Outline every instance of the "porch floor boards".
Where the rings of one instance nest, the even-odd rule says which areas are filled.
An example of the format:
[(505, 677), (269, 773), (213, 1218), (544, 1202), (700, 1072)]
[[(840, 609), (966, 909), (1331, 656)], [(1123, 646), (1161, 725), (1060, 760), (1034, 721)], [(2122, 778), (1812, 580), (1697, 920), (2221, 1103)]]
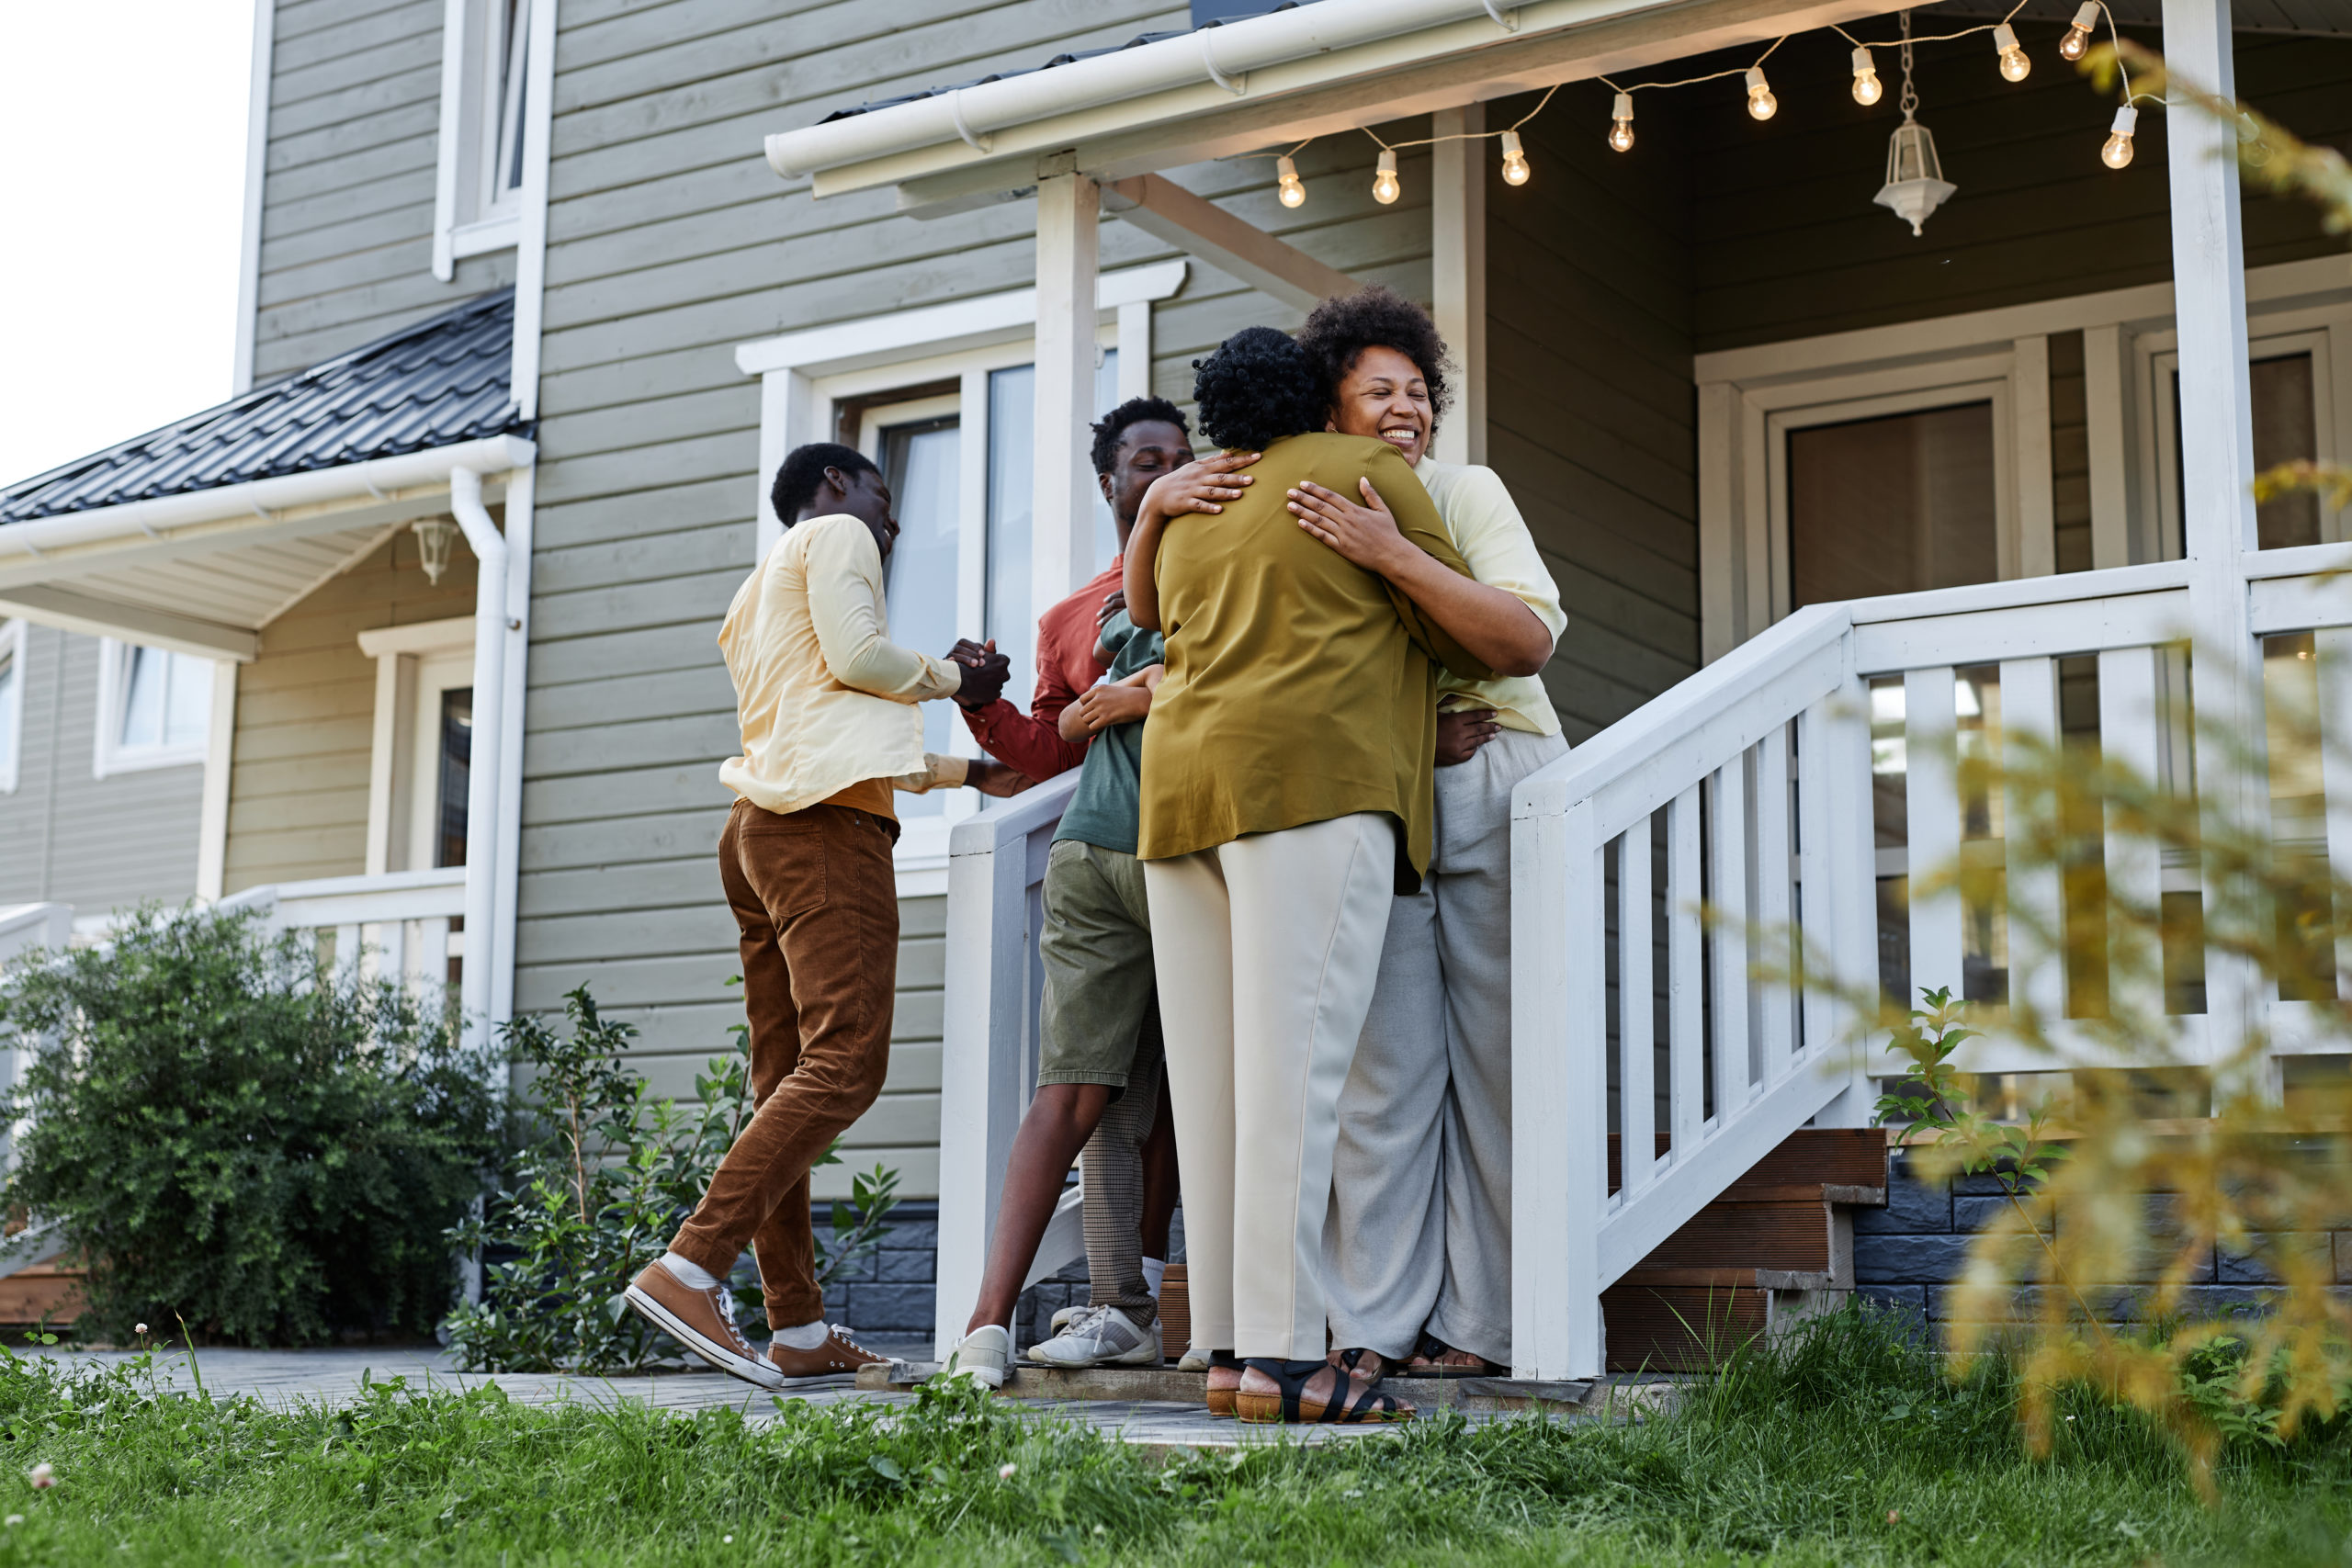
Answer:
[[(740, 1409), (752, 1422), (775, 1419), (772, 1394), (714, 1371), (678, 1371), (616, 1378), (459, 1372), (447, 1352), (424, 1348), (284, 1350), (198, 1349), (197, 1359), (207, 1393), (216, 1398), (243, 1393), (276, 1407), (311, 1401), (338, 1407), (356, 1401), (364, 1382), (406, 1377), (412, 1386), (461, 1390), (495, 1382), (516, 1403), (539, 1406), (633, 1401), (678, 1415), (719, 1408)], [(1164, 1397), (1174, 1390), (1152, 1384), (1120, 1397), (1088, 1397), (1111, 1391), (1046, 1389), (1003, 1396), (1011, 1408), (1090, 1426), (1108, 1438), (1163, 1451), (1182, 1447), (1220, 1449), (1287, 1441), (1315, 1444), (1355, 1439), (1397, 1429), (1392, 1427), (1258, 1427), (1210, 1417), (1197, 1401)], [(911, 1388), (859, 1388), (845, 1375), (786, 1391), (782, 1396), (823, 1404), (847, 1401), (881, 1405), (909, 1405), (914, 1397)], [(153, 1364), (159, 1385), (185, 1394), (196, 1392), (186, 1353), (158, 1351)], [(135, 1359), (130, 1351), (59, 1349), (39, 1352), (44, 1359), (96, 1368), (109, 1368)], [(1464, 1417), (1477, 1425), (1515, 1414), (1492, 1400), (1459, 1400)], [(1429, 1411), (1442, 1401), (1419, 1393), (1418, 1384), (1435, 1380), (1415, 1380), (1407, 1396)], [(1634, 1394), (1648, 1404), (1667, 1396), (1644, 1389)], [(1582, 1408), (1553, 1418), (1590, 1418)]]

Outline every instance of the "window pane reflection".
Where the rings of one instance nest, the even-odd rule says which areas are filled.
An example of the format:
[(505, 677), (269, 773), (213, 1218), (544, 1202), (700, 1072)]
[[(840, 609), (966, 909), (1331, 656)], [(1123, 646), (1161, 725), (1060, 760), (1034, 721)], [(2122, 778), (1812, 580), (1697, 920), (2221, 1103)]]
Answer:
[[(888, 428), (883, 436), (883, 471), (893, 494), (901, 532), (886, 568), (886, 599), (891, 641), (926, 652), (942, 655), (956, 638), (959, 534), (957, 509), (960, 433), (953, 417)], [(944, 755), (950, 751), (953, 719), (947, 703), (922, 704), (925, 750)], [(897, 806), (902, 818), (942, 813), (947, 795), (943, 792), (923, 795), (900, 795)]]

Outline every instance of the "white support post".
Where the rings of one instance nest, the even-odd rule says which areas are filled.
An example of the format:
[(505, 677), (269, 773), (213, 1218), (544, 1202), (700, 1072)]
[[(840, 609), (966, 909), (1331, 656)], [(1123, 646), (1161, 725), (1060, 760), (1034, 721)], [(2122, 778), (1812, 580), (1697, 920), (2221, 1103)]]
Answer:
[(1038, 181), (1036, 256), (1037, 294), (1031, 611), (1040, 615), (1093, 577), (1092, 510), (1098, 492), (1087, 461), (1095, 371), (1100, 190), (1091, 179), (1066, 170), (1046, 175)]
[(233, 761), (238, 663), (225, 660), (215, 662), (205, 770), (200, 803), (197, 897), (204, 901), (217, 901), (223, 894)]
[[(2184, 105), (2166, 113), (2175, 290), (2179, 347), (2181, 503), (2192, 623), (2199, 813), (2214, 836), (2258, 836), (2267, 831), (2269, 800), (2259, 647), (2254, 636), (2241, 556), (2256, 550), (2246, 308), (2234, 127)], [(2228, 97), (2234, 92), (2229, 0), (2163, 0), (2164, 51), (2173, 77)], [(2205, 974), (2209, 1050), (2216, 1063), (2230, 1057), (2261, 1029), (2268, 988), (2256, 964), (2216, 945), (2207, 949)], [(2245, 904), (2247, 892), (2216, 882), (2209, 859), (2204, 892), (2207, 916)]]
[[(2008, 980), (2011, 1006), (2030, 1009), (2045, 1029), (2064, 1019), (2066, 1008), (2066, 952), (2064, 929), (2063, 869), (2055, 860), (2036, 850), (2035, 840), (2055, 842), (2050, 796), (2028, 794), (2011, 784), (2005, 802)], [(2000, 667), (2002, 769), (2007, 774), (2018, 767), (2024, 741), (2052, 750), (2060, 744), (2058, 667), (2054, 659), (2004, 660)]]
[[(1847, 672), (1837, 694), (1807, 714), (1820, 716), (1807, 732), (1820, 735), (1825, 852), (1830, 874), (1823, 901), (1836, 973), (1843, 982), (1870, 995), (1880, 987), (1879, 944), (1870, 695), (1867, 682), (1853, 671), (1853, 636), (1846, 637)], [(1823, 1030), (1822, 1043), (1849, 1047), (1854, 1054), (1845, 1092), (1815, 1116), (1817, 1126), (1870, 1126), (1875, 1112), (1874, 1070), (1880, 1063), (1882, 1043), (1871, 1016), (1833, 1000), (1826, 1010), (1832, 1025)]]
[(1922, 992), (1947, 987), (1955, 998), (1963, 994), (1963, 907), (1959, 890), (1953, 886), (1930, 896), (1921, 891), (1926, 881), (1952, 873), (1961, 849), (1961, 822), (1955, 763), (1957, 721), (1955, 671), (1951, 666), (1909, 671), (1905, 674), (1905, 782), (1911, 992), (1903, 1001), (1905, 1008), (1919, 1007)]
[(1432, 262), (1433, 319), (1454, 360), (1458, 375), (1454, 406), (1437, 429), (1431, 455), (1443, 463), (1487, 463), (1486, 354), (1486, 163), (1489, 143), (1477, 138), (1485, 127), (1484, 106), (1475, 104), (1432, 114)]

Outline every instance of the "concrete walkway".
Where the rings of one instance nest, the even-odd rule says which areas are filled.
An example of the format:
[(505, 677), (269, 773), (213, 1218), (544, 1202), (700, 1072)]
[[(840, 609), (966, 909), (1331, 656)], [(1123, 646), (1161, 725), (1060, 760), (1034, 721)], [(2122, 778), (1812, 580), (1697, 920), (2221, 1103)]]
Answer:
[[(754, 1421), (775, 1418), (775, 1395), (714, 1371), (697, 1371), (610, 1378), (459, 1371), (447, 1351), (422, 1348), (269, 1351), (199, 1348), (195, 1357), (205, 1392), (211, 1396), (250, 1395), (273, 1407), (311, 1402), (340, 1406), (357, 1400), (364, 1382), (405, 1378), (412, 1388), (465, 1389), (494, 1382), (517, 1403), (543, 1406), (574, 1403), (603, 1406), (627, 1400), (678, 1413), (732, 1407)], [(1005, 1401), (1011, 1408), (1090, 1426), (1110, 1438), (1159, 1449), (1215, 1448), (1287, 1441), (1315, 1444), (1368, 1438), (1394, 1427), (1252, 1427), (1210, 1416), (1194, 1397), (1165, 1397), (1190, 1390), (1182, 1373), (1129, 1374), (1133, 1388), (1075, 1382), (1066, 1388), (1042, 1369), (1024, 1369)], [(915, 1396), (906, 1385), (858, 1387), (856, 1379), (807, 1380), (781, 1396), (820, 1404), (849, 1401), (889, 1406), (908, 1404)], [(186, 1351), (156, 1352), (155, 1369), (159, 1383), (192, 1394), (198, 1385)], [(64, 1363), (102, 1369), (133, 1359), (129, 1351), (57, 1349), (40, 1354)], [(1510, 1410), (1464, 1408), (1465, 1417), (1476, 1423), (1505, 1417)], [(1417, 1388), (1403, 1394), (1427, 1412), (1439, 1402)]]

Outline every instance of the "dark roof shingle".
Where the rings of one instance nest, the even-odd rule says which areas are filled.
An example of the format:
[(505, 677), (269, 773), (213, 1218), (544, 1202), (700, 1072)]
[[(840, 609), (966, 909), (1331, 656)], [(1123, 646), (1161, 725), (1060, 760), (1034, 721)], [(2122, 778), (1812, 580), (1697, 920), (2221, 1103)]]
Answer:
[(0, 525), (390, 457), (506, 433), (529, 434), (510, 398), (514, 293), (511, 288), (485, 295), (304, 371), (174, 423), (0, 490)]

